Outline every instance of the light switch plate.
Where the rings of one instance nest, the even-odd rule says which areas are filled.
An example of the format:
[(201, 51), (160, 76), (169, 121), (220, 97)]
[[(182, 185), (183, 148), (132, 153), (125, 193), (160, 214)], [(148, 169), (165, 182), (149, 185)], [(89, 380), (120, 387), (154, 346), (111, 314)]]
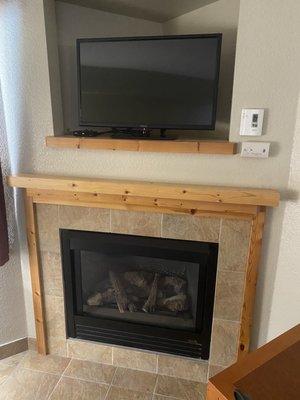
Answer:
[(242, 109), (241, 118), (240, 135), (243, 136), (261, 136), (262, 134), (263, 123), (264, 113), (264, 109)]
[(242, 144), (241, 157), (262, 158), (268, 158), (269, 156), (270, 143), (264, 142), (243, 142)]

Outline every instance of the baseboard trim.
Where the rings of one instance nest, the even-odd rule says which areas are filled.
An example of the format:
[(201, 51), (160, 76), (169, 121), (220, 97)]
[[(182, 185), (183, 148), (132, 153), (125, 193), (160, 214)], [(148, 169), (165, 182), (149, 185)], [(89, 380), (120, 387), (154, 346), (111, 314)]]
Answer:
[(30, 337), (28, 337), (28, 348), (29, 350), (33, 350), (36, 351), (37, 349), (37, 342), (36, 338)]
[(0, 348), (0, 360), (14, 355), (22, 352), (28, 350), (28, 339), (29, 338), (25, 337), (9, 343), (1, 345)]

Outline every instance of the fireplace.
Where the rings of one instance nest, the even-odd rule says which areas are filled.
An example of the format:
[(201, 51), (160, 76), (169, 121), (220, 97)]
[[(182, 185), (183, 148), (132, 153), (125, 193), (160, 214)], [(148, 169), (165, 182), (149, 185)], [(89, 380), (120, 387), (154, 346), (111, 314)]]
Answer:
[(197, 358), (208, 359), (209, 355), (217, 265), (218, 244), (195, 241), (179, 240), (107, 233), (90, 232), (66, 229), (60, 231), (67, 333), (68, 337), (119, 345)]

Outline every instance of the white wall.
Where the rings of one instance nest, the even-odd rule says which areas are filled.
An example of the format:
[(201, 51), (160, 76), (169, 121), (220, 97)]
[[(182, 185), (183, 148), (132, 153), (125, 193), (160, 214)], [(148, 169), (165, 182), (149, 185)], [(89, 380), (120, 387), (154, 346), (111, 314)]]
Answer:
[(239, 9), (240, 0), (220, 0), (218, 1), (181, 16), (173, 19), (163, 24), (163, 28), (164, 34), (185, 34), (208, 33), (223, 33), (220, 73), (217, 117), (216, 126), (216, 130), (223, 133), (223, 137), (228, 137), (229, 132), (231, 105), (232, 91), (234, 70), (237, 32), (238, 25)]
[[(273, 142), (273, 151), (270, 158), (266, 160), (242, 159), (238, 156), (210, 156), (102, 151), (89, 151), (66, 149), (61, 150), (45, 148), (44, 137), (54, 131), (53, 125), (44, 20), (42, 2), (38, 0), (11, 1), (9, 6), (6, 1), (2, 0), (0, 12), (8, 7), (16, 7), (22, 16), (22, 24), (8, 21), (1, 25), (4, 31), (23, 32), (20, 36), (24, 50), (21, 54), (10, 51), (6, 51), (6, 59), (10, 64), (17, 63), (20, 55), (22, 68), (18, 76), (7, 74), (6, 94), (13, 87), (17, 94), (10, 104), (14, 105), (7, 112), (7, 117), (14, 121), (14, 129), (8, 128), (11, 141), (17, 135), (14, 148), (18, 149), (21, 162), (13, 171), (66, 175), (87, 176), (205, 184), (234, 185), (253, 187), (271, 187), (279, 189), (287, 194), (291, 150), (294, 136), (299, 86), (300, 55), (296, 51), (295, 37), (300, 34), (300, 3), (293, 0), (250, 0), (241, 0), (237, 46), (235, 78), (230, 136), (231, 140), (239, 140), (238, 136), (240, 112), (242, 107), (266, 107), (268, 111), (265, 134), (261, 139)], [(285, 302), (280, 283), (284, 274), (283, 267), (277, 261), (284, 205), (284, 201), (280, 209), (268, 213), (267, 230), (260, 276), (254, 332), (256, 341), (260, 344), (275, 333), (275, 322), (283, 318), (273, 308), (279, 309)], [(291, 296), (289, 313), (294, 314), (298, 304), (297, 299)], [(18, 41), (15, 37), (7, 43), (7, 49), (13, 48)], [(119, 35), (117, 25), (107, 33)], [(276, 302), (273, 297), (274, 283), (276, 290)], [(29, 334), (33, 334), (32, 323), (29, 327)], [(30, 285), (27, 278), (24, 285)], [(17, 116), (22, 113), (22, 120)], [(103, 21), (99, 17), (99, 25)], [(26, 259), (26, 251), (22, 253)]]
[[(19, 248), (15, 214), (13, 191), (5, 186), (5, 197), (7, 209), (7, 213), (10, 248), (10, 261), (0, 268), (0, 345), (22, 338), (27, 336), (23, 288)], [(2, 28), (0, 31), (0, 157), (4, 178), (12, 172), (17, 166), (19, 157), (13, 148), (21, 143), (13, 135), (9, 135), (12, 131), (16, 129), (15, 134), (19, 130), (14, 117), (19, 118), (19, 113), (14, 114), (14, 105), (17, 100), (14, 90), (15, 86), (11, 81), (20, 77), (20, 65), (10, 65), (7, 61), (7, 56), (13, 56), (15, 61), (20, 48), (18, 42), (18, 31), (14, 30), (6, 30)], [(18, 25), (22, 22), (19, 13), (13, 14), (13, 7), (4, 7), (0, 1), (0, 10), (1, 26), (8, 24), (14, 24)], [(16, 46), (8, 51), (6, 47), (15, 42)]]
[(291, 200), (287, 201), (284, 215), (277, 271), (274, 287), (273, 300), (272, 300), (270, 316), (269, 339), (277, 336), (300, 322), (300, 246), (300, 199), (299, 195), (300, 191), (300, 100), (298, 106), (298, 116), (296, 124), (292, 154), (288, 190), (291, 194)]
[[(0, 267), (0, 345), (22, 338), (27, 336), (24, 299), (19, 246), (18, 241), (16, 224), (14, 210), (15, 212), (13, 191), (6, 188), (5, 192), (10, 248), (10, 260), (4, 266)], [(9, 175), (11, 170), (6, 133), (5, 122), (3, 114), (3, 106), (0, 89), (0, 156), (2, 168), (3, 178)], [(1, 64), (0, 66), (0, 79), (1, 77)], [(1, 49), (0, 56), (1, 58)]]
[(62, 2), (56, 2), (56, 9), (58, 36), (58, 43), (60, 60), (62, 91), (64, 118), (64, 122), (65, 128), (73, 130), (78, 128), (77, 75), (76, 44), (76, 39), (81, 38), (124, 36), (155, 35), (162, 35), (162, 25), (154, 22), (113, 14)]
[[(267, 112), (264, 127), (265, 135), (258, 139), (272, 142), (271, 158), (265, 163), (258, 160), (245, 160), (241, 161), (253, 176), (258, 185), (268, 179), (266, 186), (277, 188), (281, 191), (282, 198), (281, 207), (268, 213), (262, 260), (257, 291), (256, 312), (254, 324), (254, 342), (261, 344), (267, 339), (273, 338), (276, 333), (272, 327), (282, 322), (284, 318), (274, 312), (274, 302), (279, 302), (282, 307), (286, 307), (286, 299), (279, 291), (278, 282), (282, 276), (282, 264), (278, 263), (281, 235), (281, 227), (286, 200), (289, 198), (288, 185), (291, 153), (295, 131), (300, 84), (300, 54), (298, 50), (300, 33), (300, 2), (292, 0), (280, 1), (282, 0), (241, 0), (240, 11), (234, 83), (230, 136), (231, 140), (239, 140), (240, 108), (257, 107), (267, 108)], [(297, 312), (298, 300), (291, 292), (289, 314), (293, 315)], [(278, 290), (274, 292), (275, 280)], [(294, 251), (291, 244), (290, 251)]]
[[(47, 58), (43, 4), (41, 0), (14, 0), (10, 1), (0, 0), (0, 47), (1, 51), (0, 64), (0, 73), (6, 134), (11, 162), (11, 172), (15, 174), (22, 171), (28, 171), (32, 169), (32, 155), (36, 152), (43, 152), (42, 145), (35, 147), (34, 141), (43, 132), (53, 132), (52, 112), (50, 98), (49, 76)], [(21, 193), (19, 191), (16, 196), (17, 214), (17, 221), (20, 232), (20, 250), (28, 331), (30, 335), (34, 335), (34, 324), (31, 287), (29, 271), (26, 239), (25, 235)], [(21, 276), (16, 267), (14, 272), (11, 267), (11, 282), (3, 277), (1, 281), (6, 288), (7, 294), (11, 292), (10, 303), (11, 309), (15, 307), (17, 311), (17, 315), (10, 310), (13, 318), (12, 325), (18, 327), (20, 323), (24, 325), (22, 335), (27, 336), (26, 327), (24, 323), (25, 315), (22, 289), (18, 283)], [(2, 312), (5, 318), (9, 317), (6, 312)], [(12, 284), (14, 280), (16, 288), (14, 291)]]

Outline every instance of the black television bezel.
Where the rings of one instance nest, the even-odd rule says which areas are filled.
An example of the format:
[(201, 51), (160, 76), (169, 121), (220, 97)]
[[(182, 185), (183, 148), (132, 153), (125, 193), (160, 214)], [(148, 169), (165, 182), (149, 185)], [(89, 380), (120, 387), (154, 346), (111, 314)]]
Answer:
[[(215, 128), (217, 109), (218, 92), (220, 68), (222, 38), (222, 33), (215, 33), (211, 34), (202, 34), (180, 35), (152, 36), (121, 37), (97, 38), (81, 38), (76, 40), (77, 58), (77, 85), (79, 126), (86, 127), (98, 127), (138, 129), (171, 129), (175, 130), (179, 129), (188, 130), (214, 130)], [(81, 43), (94, 42), (112, 42), (135, 41), (153, 40), (192, 39), (198, 39), (201, 38), (217, 38), (217, 64), (214, 82), (214, 91), (213, 104), (212, 123), (209, 125), (189, 125), (145, 124), (142, 123), (138, 124), (121, 124), (123, 123), (116, 124), (100, 122), (92, 123), (81, 120), (81, 80), (80, 47)]]

